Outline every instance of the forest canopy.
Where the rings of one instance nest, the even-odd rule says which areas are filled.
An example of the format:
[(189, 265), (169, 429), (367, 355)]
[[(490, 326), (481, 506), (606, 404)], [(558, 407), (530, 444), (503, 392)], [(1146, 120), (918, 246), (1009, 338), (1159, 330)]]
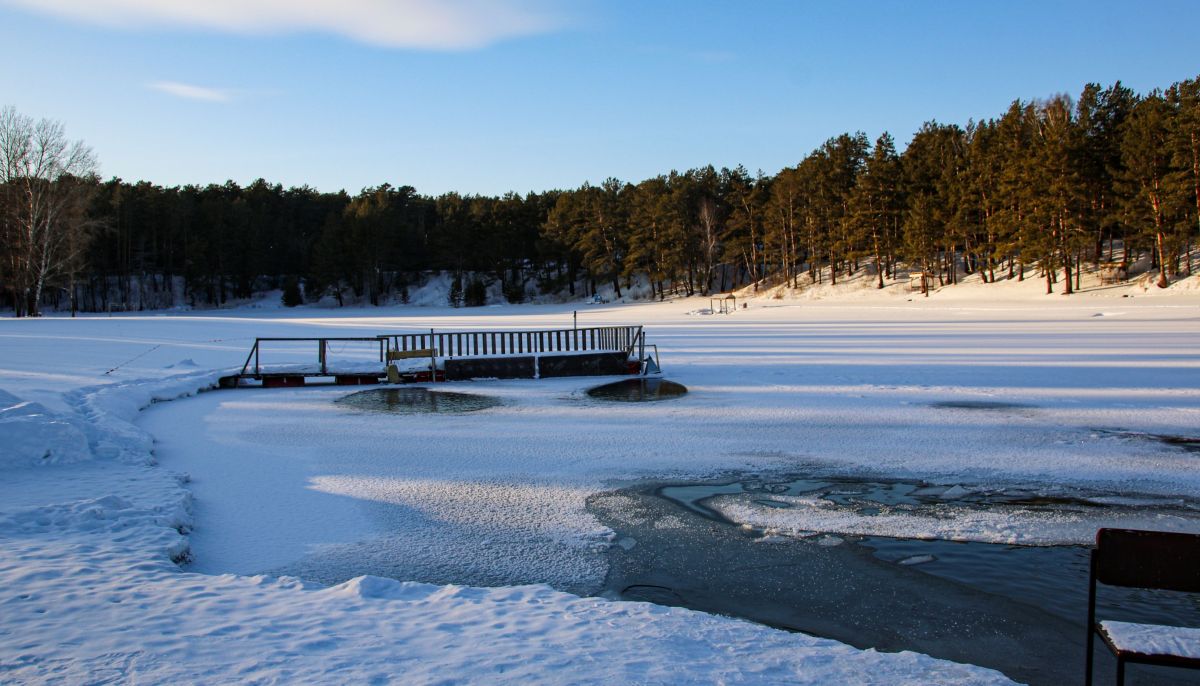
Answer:
[(69, 141), (56, 121), (35, 122), (6, 107), (0, 117), (0, 304), (20, 316), (52, 308), (97, 311), (219, 305), (282, 287), (288, 305), (328, 296), (340, 304), (408, 302), (408, 289), (434, 270), (454, 274), (453, 304), (484, 304), (487, 284), (498, 284), (507, 299), (516, 303), (534, 294), (589, 295), (604, 284), (618, 297), (634, 283), (649, 284), (653, 297), (721, 291), (744, 286), (836, 282), (867, 268), (878, 287), (916, 271), (923, 288), (955, 283), (965, 275), (978, 274), (983, 282), (1037, 277), (1069, 294), (1078, 287), (1081, 270), (1149, 258), (1157, 286), (1192, 273), (1193, 245), (1200, 234), (1200, 76), (1140, 96), (1122, 85), (1086, 85), (1079, 96), (1014, 102), (995, 117), (962, 125), (926, 122), (900, 153), (890, 134), (841, 133), (773, 176), (738, 168), (675, 170), (634, 184), (610, 178), (598, 185), (525, 194), (424, 196), (410, 186), (379, 185), (352, 195), (267, 183), (172, 187), (96, 177), (96, 161), (84, 143)]

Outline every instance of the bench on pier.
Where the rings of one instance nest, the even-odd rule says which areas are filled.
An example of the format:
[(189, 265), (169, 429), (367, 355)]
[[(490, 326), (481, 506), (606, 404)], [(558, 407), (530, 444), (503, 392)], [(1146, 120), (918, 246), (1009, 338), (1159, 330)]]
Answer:
[(387, 352), (387, 359), (389, 362), (408, 359), (425, 358), (429, 359), (437, 357), (437, 349), (419, 349), (417, 350), (391, 350)]
[(1182, 533), (1103, 528), (1098, 531), (1096, 545), (1091, 554), (1087, 627), (1088, 632), (1086, 657), (1085, 684), (1092, 686), (1094, 639), (1098, 634), (1117, 658), (1117, 685), (1124, 686), (1125, 664), (1132, 663), (1200, 669), (1200, 628), (1178, 627), (1096, 619), (1097, 584), (1131, 588), (1153, 589), (1193, 593), (1200, 592), (1200, 535)]
[[(386, 352), (387, 363), (386, 373), (388, 382), (393, 384), (421, 380), (437, 380), (439, 375), (436, 366), (437, 348), (425, 348), (424, 349), (402, 350), (390, 350)], [(402, 370), (394, 363), (408, 360), (424, 360), (428, 362), (428, 367), (422, 371), (411, 369)]]

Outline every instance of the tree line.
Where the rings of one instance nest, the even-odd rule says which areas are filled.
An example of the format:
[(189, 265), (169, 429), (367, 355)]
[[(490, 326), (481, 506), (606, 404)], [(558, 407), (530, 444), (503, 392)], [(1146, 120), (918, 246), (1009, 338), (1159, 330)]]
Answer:
[(407, 302), (409, 289), (432, 270), (455, 274), (452, 304), (483, 304), (488, 284), (498, 284), (508, 301), (519, 302), (533, 293), (591, 294), (604, 284), (618, 297), (633, 284), (648, 285), (653, 298), (741, 288), (835, 282), (868, 270), (878, 287), (915, 272), (924, 291), (977, 273), (982, 281), (1043, 278), (1048, 292), (1078, 290), (1083, 269), (1148, 260), (1158, 286), (1193, 273), (1193, 246), (1200, 232), (1200, 76), (1141, 96), (1121, 84), (1087, 85), (1077, 99), (1060, 94), (1043, 100), (1017, 101), (996, 117), (959, 125), (927, 121), (900, 153), (887, 132), (872, 141), (862, 132), (840, 134), (775, 175), (708, 166), (630, 183), (611, 178), (598, 185), (528, 194), (424, 196), (410, 186), (365, 188), (355, 196), (266, 183), (170, 187), (97, 178), (91, 150), (66, 138), (59, 123), (27, 119), (8, 107), (0, 117), (0, 288), (14, 313), (36, 315), (43, 306), (99, 311), (166, 307), (181, 301), (197, 306), (220, 305), (271, 288), (283, 288), (289, 304), (330, 296), (340, 304)]

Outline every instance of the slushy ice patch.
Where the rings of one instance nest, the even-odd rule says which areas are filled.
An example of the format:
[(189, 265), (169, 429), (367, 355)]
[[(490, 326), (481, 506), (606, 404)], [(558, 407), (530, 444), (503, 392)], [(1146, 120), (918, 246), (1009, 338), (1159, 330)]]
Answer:
[(672, 485), (660, 488), (660, 495), (698, 514), (763, 530), (768, 534), (804, 537), (819, 534), (833, 534), (1028, 545), (1082, 545), (1090, 543), (1099, 527), (1136, 528), (1200, 533), (1200, 504), (1184, 499), (1162, 497), (1131, 499), (1108, 493), (1095, 493), (1064, 489), (1034, 489), (996, 485), (938, 484), (915, 482), (808, 478), (776, 482), (747, 480), (729, 483)]

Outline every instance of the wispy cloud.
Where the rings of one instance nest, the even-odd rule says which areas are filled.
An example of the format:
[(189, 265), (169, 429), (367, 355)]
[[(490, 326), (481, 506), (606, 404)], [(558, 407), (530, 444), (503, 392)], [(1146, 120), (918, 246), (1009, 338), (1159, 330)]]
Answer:
[(731, 51), (719, 50), (707, 50), (690, 53), (690, 57), (696, 61), (713, 64), (734, 62), (738, 58), (737, 54)]
[(340, 35), (359, 42), (386, 47), (443, 50), (462, 50), (483, 47), (507, 38), (548, 32), (565, 26), (565, 17), (549, 9), (546, 0), (0, 0), (0, 4), (102, 25), (129, 28), (192, 28), (249, 34), (270, 34), (312, 32)]
[(147, 84), (148, 88), (176, 97), (193, 100), (224, 103), (230, 101), (233, 97), (230, 91), (171, 81), (160, 81)]

